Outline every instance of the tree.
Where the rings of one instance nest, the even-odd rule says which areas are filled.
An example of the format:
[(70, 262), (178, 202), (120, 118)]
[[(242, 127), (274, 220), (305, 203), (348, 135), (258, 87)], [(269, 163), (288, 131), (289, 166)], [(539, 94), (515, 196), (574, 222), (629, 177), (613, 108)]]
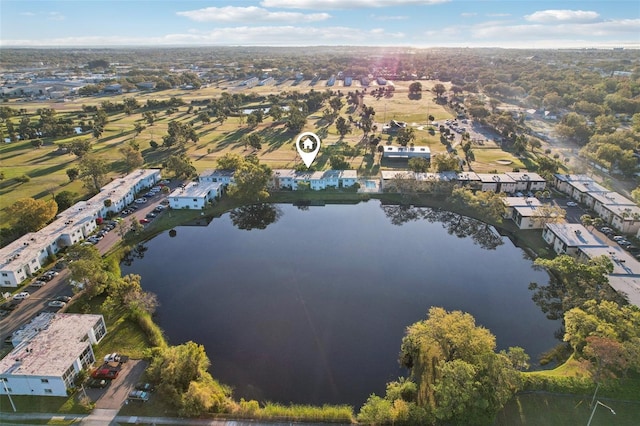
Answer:
[(196, 171), (190, 160), (185, 154), (177, 155), (173, 154), (167, 159), (165, 168), (173, 173), (176, 178), (188, 179), (195, 175)]
[(9, 217), (13, 219), (15, 229), (22, 233), (34, 232), (39, 230), (55, 217), (58, 210), (58, 206), (55, 200), (38, 200), (31, 198), (22, 198), (7, 208), (7, 213)]
[(267, 165), (261, 164), (256, 157), (247, 157), (236, 169), (234, 177), (235, 182), (229, 186), (228, 192), (229, 196), (250, 201), (258, 201), (268, 197), (267, 185), (271, 178), (271, 170)]
[(73, 261), (69, 263), (69, 269), (71, 273), (71, 280), (82, 285), (76, 288), (82, 291), (90, 299), (102, 293), (107, 288), (112, 277), (106, 270), (106, 266), (102, 257), (98, 251), (94, 246), (74, 245), (67, 251), (67, 257)]
[(329, 160), (331, 165), (331, 168), (335, 170), (344, 170), (349, 168), (349, 164), (346, 160), (344, 156), (339, 154), (335, 154), (331, 155)]
[(336, 128), (342, 139), (346, 134), (351, 133), (352, 129), (351, 126), (344, 117), (341, 116), (337, 118), (336, 123)]
[(329, 101), (329, 105), (335, 114), (336, 113), (343, 107), (343, 102), (341, 98), (339, 97), (332, 97)]
[(130, 172), (140, 167), (144, 164), (144, 160), (141, 152), (130, 145), (125, 145), (119, 148), (119, 150), (123, 158), (126, 172)]
[(272, 117), (273, 121), (275, 122), (280, 120), (284, 114), (284, 111), (280, 105), (274, 104), (269, 109), (268, 115)]
[(404, 127), (399, 130), (396, 138), (398, 142), (401, 146), (406, 146), (411, 143), (415, 140), (415, 130), (411, 127)]
[(306, 118), (304, 114), (296, 107), (292, 106), (289, 112), (289, 116), (285, 125), (291, 133), (299, 133), (303, 128), (306, 123)]
[(593, 219), (590, 214), (585, 214), (581, 216), (580, 217), (580, 221), (582, 224), (582, 225), (586, 227), (593, 226)]
[(79, 170), (79, 175), (88, 189), (94, 193), (98, 193), (105, 182), (108, 169), (106, 161), (102, 158), (87, 154), (80, 159)]
[(264, 142), (264, 138), (260, 135), (256, 133), (252, 133), (249, 135), (244, 137), (244, 141), (245, 145), (251, 146), (252, 148), (256, 150), (260, 150)]
[(529, 369), (530, 365), (529, 362), (531, 357), (525, 352), (523, 348), (519, 347), (509, 347), (507, 352), (501, 351), (500, 353), (508, 358), (514, 368), (517, 370), (523, 371)]
[(65, 171), (70, 181), (72, 182), (79, 176), (80, 172), (77, 168), (70, 168)]
[(83, 139), (74, 139), (68, 146), (68, 150), (79, 158), (81, 158), (87, 154), (91, 149), (91, 141), (87, 139), (81, 140)]
[(147, 372), (151, 382), (156, 383), (161, 398), (169, 405), (179, 410), (180, 415), (189, 416), (198, 416), (210, 410), (221, 411), (230, 401), (230, 390), (216, 382), (207, 371), (210, 363), (203, 346), (190, 341), (179, 346), (157, 347), (152, 350), (152, 359)]
[(39, 149), (42, 147), (43, 143), (42, 139), (38, 138), (31, 140), (31, 142), (32, 146), (37, 149)]
[(413, 157), (415, 158), (410, 158), (408, 161), (408, 166), (409, 170), (422, 173), (428, 171), (430, 165), (429, 161), (425, 158), (419, 157)]
[(436, 154), (431, 159), (431, 164), (436, 172), (451, 171), (456, 171), (460, 170), (460, 160), (453, 154)]
[(142, 124), (138, 122), (137, 121), (134, 125), (134, 130), (137, 136), (138, 135), (143, 131), (147, 128)]
[(61, 212), (72, 206), (78, 194), (70, 191), (65, 190), (60, 192), (61, 193), (56, 194), (54, 198), (58, 207), (58, 212)]
[(484, 424), (489, 422), (519, 388), (521, 378), (506, 355), (495, 353), (495, 338), (487, 329), (475, 325), (475, 321), (471, 315), (458, 311), (448, 312), (441, 308), (433, 307), (429, 311), (428, 318), (408, 327), (401, 348), (401, 363), (411, 371), (411, 377), (417, 385), (416, 402), (442, 422), (458, 424)]
[(422, 84), (419, 82), (414, 82), (409, 85), (409, 94), (412, 95), (417, 95), (421, 94), (423, 87), (422, 89)]
[(218, 168), (225, 170), (235, 170), (245, 161), (240, 155), (233, 153), (227, 153), (221, 157), (217, 160), (217, 164)]
[(437, 98), (440, 99), (442, 95), (446, 92), (446, 89), (444, 85), (440, 83), (436, 83), (438, 84), (435, 84), (433, 90), (436, 95)]

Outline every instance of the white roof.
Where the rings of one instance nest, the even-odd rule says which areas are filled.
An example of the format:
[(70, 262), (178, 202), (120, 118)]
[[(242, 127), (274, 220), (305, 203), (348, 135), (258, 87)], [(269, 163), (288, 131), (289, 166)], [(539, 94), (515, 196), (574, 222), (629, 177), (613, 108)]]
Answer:
[(357, 170), (337, 170), (315, 171), (297, 171), (294, 169), (273, 169), (273, 175), (282, 178), (288, 178), (296, 180), (317, 180), (334, 178), (345, 179), (357, 179)]
[(480, 181), (480, 179), (477, 173), (468, 171), (466, 172), (462, 172), (458, 173), (458, 178), (456, 178), (460, 181)]
[(606, 193), (611, 191), (596, 182), (590, 181), (585, 181), (583, 182), (569, 182), (569, 185), (576, 190), (580, 191), (578, 192), (589, 193), (591, 196), (595, 193)]
[(585, 247), (594, 246), (609, 247), (587, 229), (587, 228), (580, 224), (570, 223), (551, 223), (546, 225), (554, 234), (570, 247)]
[(640, 262), (637, 260), (627, 252), (618, 247), (608, 246), (606, 247), (585, 247), (580, 250), (591, 259), (601, 256), (606, 256), (611, 260), (614, 268), (611, 275), (634, 275), (640, 277)]
[(102, 207), (106, 199), (115, 200), (120, 200), (139, 182), (149, 177), (160, 173), (160, 169), (138, 169), (123, 177), (113, 179), (113, 181), (102, 187), (100, 192), (89, 200), (93, 204), (97, 204)]
[(640, 307), (640, 277), (632, 276), (627, 276), (609, 275), (609, 282), (610, 286), (618, 292), (624, 295), (630, 303), (636, 306)]
[(515, 183), (515, 180), (506, 174), (488, 174), (480, 173), (476, 174), (483, 183)]
[(543, 204), (539, 199), (532, 197), (505, 197), (501, 199), (506, 206), (511, 207), (515, 207), (519, 206), (524, 207), (539, 206)]
[(206, 197), (213, 189), (217, 192), (222, 185), (222, 183), (218, 182), (189, 182), (184, 188), (180, 187), (176, 188), (169, 196), (169, 198), (199, 198)]
[[(36, 328), (35, 337), (21, 343), (0, 361), (0, 375), (4, 376), (13, 375), (50, 376), (62, 376), (65, 372), (80, 355), (89, 343), (85, 338), (98, 321), (102, 321), (102, 315), (65, 314), (44, 313), (37, 317), (25, 327), (23, 333), (29, 334), (29, 327)], [(37, 328), (42, 330), (37, 332)]]
[(565, 182), (593, 182), (593, 180), (590, 176), (583, 174), (555, 174), (554, 177), (559, 180)]
[(553, 212), (549, 215), (549, 210), (546, 209), (546, 214), (542, 215), (545, 211), (539, 209), (540, 205), (532, 205), (528, 206), (514, 206), (514, 210), (515, 210), (523, 217), (557, 217), (557, 213)]
[(507, 172), (506, 175), (507, 175), (516, 181), (521, 181), (525, 182), (529, 181), (538, 182), (542, 182), (546, 180), (537, 173), (527, 172)]
[(233, 177), (235, 173), (235, 170), (225, 169), (208, 169), (204, 171), (198, 176), (203, 177), (207, 177), (211, 176), (220, 177)]
[(615, 215), (620, 217), (626, 221), (636, 221), (640, 220), (640, 208), (636, 205), (631, 206), (619, 205), (605, 205), (604, 208), (610, 211)]
[(415, 178), (415, 173), (410, 171), (404, 170), (385, 170), (381, 171), (382, 180), (390, 180), (399, 177), (406, 179), (411, 179)]
[(635, 202), (631, 200), (616, 192), (609, 192), (603, 193), (593, 193), (589, 195), (594, 199), (604, 205), (611, 205), (632, 206), (636, 206)]
[(4, 247), (0, 249), (0, 270), (16, 270), (21, 268), (27, 263), (38, 256), (42, 250), (47, 248), (53, 241), (48, 236), (44, 236), (38, 233), (29, 233), (16, 240)]

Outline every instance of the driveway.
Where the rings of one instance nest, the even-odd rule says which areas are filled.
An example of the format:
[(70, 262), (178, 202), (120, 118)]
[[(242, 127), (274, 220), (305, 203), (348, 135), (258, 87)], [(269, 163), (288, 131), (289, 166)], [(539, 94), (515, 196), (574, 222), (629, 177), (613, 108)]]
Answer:
[(112, 409), (119, 410), (125, 402), (130, 391), (134, 390), (135, 384), (139, 382), (141, 377), (147, 366), (147, 362), (143, 360), (130, 360), (123, 365), (117, 378), (112, 381), (105, 389), (97, 389), (85, 388), (85, 392), (91, 400), (96, 402), (96, 409)]

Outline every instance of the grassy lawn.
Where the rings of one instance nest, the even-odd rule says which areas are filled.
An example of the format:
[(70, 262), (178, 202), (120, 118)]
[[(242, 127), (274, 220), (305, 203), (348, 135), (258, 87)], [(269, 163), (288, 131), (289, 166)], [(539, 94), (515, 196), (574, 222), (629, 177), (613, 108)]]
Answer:
[[(96, 140), (89, 134), (54, 139), (46, 138), (41, 149), (36, 149), (27, 141), (0, 145), (0, 168), (5, 177), (0, 183), (0, 212), (21, 197), (43, 198), (52, 196), (66, 189), (77, 194), (78, 199), (85, 199), (89, 194), (80, 181), (70, 182), (64, 170), (78, 166), (78, 159), (72, 154), (53, 154), (59, 145), (77, 139), (87, 139), (92, 141), (93, 152), (111, 163), (107, 179), (124, 172), (119, 148), (131, 141), (139, 144), (145, 162), (144, 167), (160, 167), (172, 152), (161, 148), (154, 151), (149, 144), (152, 139), (161, 144), (170, 121), (190, 122), (196, 118), (199, 107), (195, 107), (192, 114), (187, 113), (188, 106), (181, 106), (178, 112), (168, 115), (163, 111), (158, 111), (157, 120), (148, 126), (140, 111), (130, 115), (121, 112), (111, 114), (100, 138)], [(196, 144), (187, 143), (186, 152), (198, 172), (216, 167), (216, 160), (230, 151), (244, 155), (252, 153), (239, 142), (242, 136), (252, 132), (260, 132), (266, 139), (262, 149), (256, 152), (261, 161), (274, 168), (293, 168), (300, 160), (292, 142), (295, 135), (287, 132), (283, 122), (274, 122), (269, 116), (253, 130), (241, 123), (239, 117), (231, 116), (223, 124), (213, 121), (206, 125), (196, 120), (194, 126), (200, 138)], [(409, 99), (407, 93), (410, 82), (397, 82), (394, 97), (377, 99), (366, 93), (364, 103), (376, 109), (375, 119), (379, 123), (394, 119), (408, 122), (416, 127), (416, 144), (429, 146), (434, 153), (442, 152), (447, 148), (440, 143), (438, 133), (430, 134), (427, 126), (428, 115), (433, 115), (436, 120), (450, 118), (451, 114), (442, 106), (435, 103), (433, 93), (428, 91), (436, 82), (427, 81), (423, 83), (423, 96), (416, 100)], [(86, 97), (63, 103), (23, 102), (9, 102), (8, 106), (17, 109), (25, 109), (33, 122), (37, 120), (36, 111), (44, 107), (56, 109), (58, 118), (68, 118), (79, 124), (82, 106), (98, 106), (105, 101), (116, 103), (134, 96), (142, 106), (149, 100), (167, 100), (172, 97), (181, 97), (187, 104), (192, 100), (211, 99), (226, 91), (246, 93), (246, 89), (216, 87), (212, 86), (191, 91), (175, 89), (158, 92), (143, 92), (106, 97)], [(316, 164), (329, 169), (329, 154), (336, 151), (330, 148), (340, 142), (352, 147), (360, 143), (363, 134), (357, 128), (341, 139), (333, 125), (322, 121), (322, 108), (309, 116), (304, 131), (315, 131), (323, 139), (323, 150)], [(481, 171), (496, 169), (504, 172), (523, 165), (518, 160), (501, 150), (477, 149), (474, 169)], [(322, 91), (327, 89), (321, 82), (313, 87), (304, 82), (294, 87), (290, 85), (254, 87), (250, 91), (258, 95), (278, 94), (287, 90), (303, 92), (311, 90)], [(374, 176), (380, 169), (377, 156), (373, 158), (363, 156), (368, 150), (362, 149), (356, 156), (346, 155), (350, 166)], [(356, 115), (346, 103), (341, 110), (341, 116)], [(494, 163), (494, 159), (510, 159), (514, 165), (502, 166)], [(10, 218), (0, 213), (0, 226), (8, 226)], [(135, 134), (134, 127), (137, 122), (146, 126), (140, 134)], [(25, 175), (30, 178), (29, 182), (19, 183), (14, 179)], [(333, 90), (349, 91), (358, 89), (335, 86)], [(21, 117), (12, 117), (11, 121), (17, 126)], [(91, 120), (90, 112), (84, 120)]]
[[(494, 426), (517, 426), (522, 425), (549, 426), (586, 425), (592, 410), (589, 406), (591, 402), (591, 396), (573, 396), (530, 393), (517, 395), (512, 399), (498, 415), (495, 421)], [(594, 415), (591, 425), (614, 426), (614, 425), (627, 426), (637, 425), (640, 417), (640, 403), (624, 402), (599, 398), (600, 401), (614, 409), (615, 415), (604, 407), (598, 406)]]
[(144, 357), (145, 351), (149, 347), (149, 343), (145, 335), (136, 322), (129, 320), (125, 315), (124, 309), (119, 310), (110, 315), (102, 312), (101, 305), (104, 300), (104, 297), (97, 297), (88, 302), (81, 298), (70, 306), (67, 312), (72, 313), (83, 313), (87, 312), (99, 314), (103, 314), (107, 329), (107, 333), (100, 343), (94, 347), (96, 359), (101, 359), (106, 355), (110, 353), (117, 352), (125, 354), (134, 359), (139, 359)]
[[(85, 414), (89, 412), (88, 410), (78, 403), (77, 395), (66, 397), (50, 397), (30, 396), (12, 395), (12, 399), (18, 413), (22, 412), (61, 413), (68, 413)], [(0, 409), (4, 412), (13, 412), (11, 404), (7, 396), (3, 395), (0, 398)]]

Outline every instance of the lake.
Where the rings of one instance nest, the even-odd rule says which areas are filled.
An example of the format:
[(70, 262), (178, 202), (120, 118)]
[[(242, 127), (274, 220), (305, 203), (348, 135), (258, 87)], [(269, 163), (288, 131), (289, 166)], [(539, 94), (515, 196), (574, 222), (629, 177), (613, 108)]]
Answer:
[(211, 372), (216, 379), (233, 387), (236, 400), (240, 397), (289, 403), (347, 403), (359, 408), (371, 393), (384, 394), (385, 383), (406, 374), (397, 361), (405, 327), (424, 318), (431, 305), (472, 313), (478, 323), (496, 335), (498, 348), (522, 346), (535, 362), (540, 354), (559, 343), (553, 335), (560, 322), (548, 320), (532, 300), (528, 286), (531, 281), (547, 284), (548, 275), (535, 267), (523, 251), (483, 223), (446, 211), (386, 205), (374, 200), (352, 205), (301, 206), (287, 205), (258, 205), (237, 209), (213, 220), (208, 226), (183, 226), (157, 236), (123, 263), (123, 273), (140, 273), (144, 289), (156, 293), (160, 302), (156, 318), (172, 345), (192, 340), (204, 345), (212, 363)]

